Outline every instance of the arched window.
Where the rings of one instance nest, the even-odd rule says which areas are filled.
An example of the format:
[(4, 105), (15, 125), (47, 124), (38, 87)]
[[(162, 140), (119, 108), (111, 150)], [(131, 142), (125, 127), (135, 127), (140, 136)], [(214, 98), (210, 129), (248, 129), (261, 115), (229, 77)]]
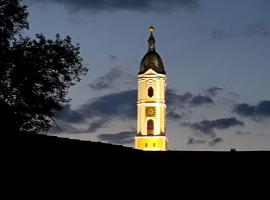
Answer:
[(147, 121), (147, 135), (153, 135), (154, 133), (154, 121), (150, 119), (150, 120)]
[(148, 95), (149, 97), (153, 97), (154, 95), (154, 89), (151, 87), (149, 87), (148, 90)]

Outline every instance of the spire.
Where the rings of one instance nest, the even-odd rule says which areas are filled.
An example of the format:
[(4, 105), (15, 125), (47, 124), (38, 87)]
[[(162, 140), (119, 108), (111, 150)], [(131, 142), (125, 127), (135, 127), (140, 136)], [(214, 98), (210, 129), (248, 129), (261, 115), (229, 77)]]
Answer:
[(149, 51), (155, 51), (155, 39), (153, 35), (153, 33), (155, 30), (155, 29), (152, 25), (149, 29), (150, 33), (150, 36), (148, 40), (149, 47)]

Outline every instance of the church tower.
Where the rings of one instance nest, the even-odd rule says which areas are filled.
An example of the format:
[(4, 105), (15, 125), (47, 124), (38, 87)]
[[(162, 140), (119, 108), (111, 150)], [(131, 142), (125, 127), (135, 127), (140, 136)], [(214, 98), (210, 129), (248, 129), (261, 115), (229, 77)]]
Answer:
[(138, 74), (138, 88), (137, 111), (137, 134), (135, 137), (135, 148), (148, 151), (166, 151), (168, 147), (168, 140), (166, 136), (166, 104), (165, 100), (166, 84), (166, 75), (161, 57), (159, 55), (156, 51), (155, 46), (155, 39), (152, 33), (156, 30), (151, 25), (150, 30), (150, 36), (148, 40), (149, 47), (148, 51), (142, 60), (140, 66), (140, 70)]

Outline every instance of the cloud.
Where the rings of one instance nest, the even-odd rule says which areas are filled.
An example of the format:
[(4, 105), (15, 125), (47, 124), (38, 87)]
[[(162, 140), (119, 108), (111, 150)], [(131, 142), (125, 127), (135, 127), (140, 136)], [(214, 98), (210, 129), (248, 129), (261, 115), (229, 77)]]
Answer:
[(206, 140), (194, 139), (196, 138), (189, 137), (188, 141), (187, 142), (188, 145), (195, 144), (203, 144), (207, 142)]
[(190, 102), (190, 105), (195, 106), (201, 105), (204, 104), (211, 104), (215, 102), (211, 99), (211, 98), (207, 96), (197, 95), (198, 96), (193, 96), (193, 97)]
[(110, 119), (111, 118), (130, 119), (134, 119), (136, 118), (137, 108), (136, 109), (137, 101), (137, 90), (128, 90), (130, 91), (126, 91), (105, 95), (97, 98), (93, 100), (92, 99), (87, 103), (81, 106), (79, 110), (80, 114), (81, 113), (88, 118), (93, 119), (91, 118), (98, 117)]
[(239, 135), (250, 135), (251, 133), (247, 131), (238, 131), (234, 134)]
[(259, 22), (252, 24), (248, 25), (245, 29), (245, 32), (250, 35), (253, 35), (266, 37), (270, 37), (270, 29), (265, 23), (261, 22)]
[(120, 144), (129, 144), (133, 143), (133, 138), (136, 133), (133, 131), (125, 131), (127, 132), (123, 132), (111, 134), (100, 134), (98, 137), (100, 140), (111, 143)]
[(62, 120), (57, 120), (57, 123), (53, 125), (50, 129), (49, 133), (52, 134), (70, 133), (74, 134), (76, 133), (80, 133), (80, 130), (79, 130), (72, 125), (72, 124), (66, 122), (60, 121)]
[(222, 118), (214, 120), (203, 120), (199, 122), (193, 123), (182, 123), (182, 125), (187, 126), (196, 131), (212, 136), (212, 137), (215, 136), (215, 130), (213, 129), (226, 129), (235, 126), (244, 126), (244, 122), (241, 121), (233, 117), (229, 118)]
[(181, 119), (183, 116), (183, 114), (181, 115), (172, 110), (168, 112), (167, 115), (168, 118), (175, 120)]
[(71, 111), (71, 106), (70, 104), (66, 104), (65, 106), (64, 104), (62, 111), (60, 112), (55, 112), (55, 116), (56, 120), (60, 120), (64, 122), (75, 123), (81, 123), (85, 122), (85, 120), (84, 116), (80, 113), (76, 111), (72, 110)]
[(246, 103), (241, 103), (243, 104), (239, 104), (235, 106), (234, 111), (235, 112), (242, 116), (254, 116), (255, 114), (255, 106), (250, 105)]
[(221, 137), (215, 138), (207, 142), (207, 140), (197, 139), (190, 137), (189, 138), (187, 142), (188, 145), (200, 144), (204, 144), (207, 143), (212, 146), (213, 146), (221, 142), (223, 142), (223, 139)]
[(209, 96), (214, 97), (218, 95), (216, 94), (218, 94), (223, 91), (224, 91), (224, 89), (219, 87), (213, 86), (215, 87), (211, 87), (205, 90), (204, 91), (207, 96)]
[(266, 117), (270, 117), (270, 102), (269, 100), (265, 100), (260, 102), (256, 105), (251, 105), (246, 103), (238, 104), (235, 107), (233, 111), (242, 116), (255, 118)]
[(264, 100), (266, 101), (261, 101), (256, 107), (256, 114), (262, 116), (266, 116), (270, 117), (270, 101)]
[(110, 56), (109, 54), (109, 59), (113, 61), (116, 61), (118, 59), (117, 56), (111, 54)]
[(138, 12), (149, 13), (153, 12), (162, 13), (168, 13), (176, 10), (183, 9), (187, 11), (193, 11), (198, 9), (199, 5), (198, 0), (166, 0), (168, 1), (160, 0), (141, 0), (143, 1), (137, 0), (35, 0), (35, 2), (45, 3), (55, 3), (66, 6), (69, 10), (73, 12), (88, 11), (98, 12), (103, 11), (111, 12), (112, 11), (118, 11), (125, 10)]
[(217, 138), (215, 138), (207, 143), (212, 146), (213, 146), (221, 142), (223, 142), (223, 139), (219, 137)]
[(89, 128), (85, 131), (87, 132), (91, 132), (89, 133), (94, 132), (95, 132), (100, 128), (105, 126), (108, 120), (107, 120), (103, 118), (101, 119), (97, 119), (93, 120), (89, 126)]
[(168, 90), (166, 95), (167, 99), (168, 105), (172, 105), (172, 106), (177, 108), (181, 107), (185, 107), (185, 106), (189, 107), (196, 106), (200, 106), (206, 104), (213, 104), (214, 102), (214, 101), (211, 97), (202, 95), (194, 95), (188, 92), (184, 93), (186, 94), (180, 95), (176, 94), (173, 90)]
[(133, 89), (137, 86), (136, 83), (136, 77), (124, 72), (124, 71), (119, 68), (112, 68), (108, 73), (92, 82), (93, 83), (89, 84), (90, 88), (95, 91), (108, 90), (112, 91), (113, 90), (119, 90), (123, 89), (123, 86), (125, 87), (124, 89)]
[(232, 35), (222, 30), (218, 29), (215, 29), (211, 31), (211, 38), (214, 39), (222, 39), (227, 38), (231, 36)]

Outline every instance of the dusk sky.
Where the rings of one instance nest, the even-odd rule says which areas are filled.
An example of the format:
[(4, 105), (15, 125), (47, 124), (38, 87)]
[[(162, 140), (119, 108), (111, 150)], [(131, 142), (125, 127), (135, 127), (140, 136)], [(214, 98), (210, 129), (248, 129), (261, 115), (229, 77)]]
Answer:
[(71, 88), (69, 96), (73, 99), (56, 118), (60, 129), (52, 129), (50, 133), (58, 136), (132, 146), (136, 130), (137, 76), (141, 60), (148, 48), (149, 26), (153, 25), (155, 29), (156, 48), (163, 61), (168, 80), (167, 101), (167, 135), (169, 139), (169, 150), (229, 150), (233, 148), (240, 150), (270, 150), (270, 0), (89, 0), (23, 0), (28, 7), (30, 28), (24, 35), (32, 37), (37, 33), (42, 33), (48, 38), (54, 38), (57, 32), (63, 37), (69, 35), (75, 44), (79, 43), (84, 64), (89, 68), (88, 76), (83, 77), (81, 82)]

